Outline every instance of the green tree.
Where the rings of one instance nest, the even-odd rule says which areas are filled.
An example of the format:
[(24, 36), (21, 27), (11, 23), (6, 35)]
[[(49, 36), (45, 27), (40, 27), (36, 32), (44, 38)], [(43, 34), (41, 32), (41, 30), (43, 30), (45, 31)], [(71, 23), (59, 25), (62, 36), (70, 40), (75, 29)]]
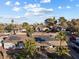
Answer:
[(49, 18), (45, 20), (45, 24), (48, 26), (54, 26), (57, 22), (54, 16), (53, 18)]
[(67, 22), (67, 20), (63, 17), (61, 17), (57, 20), (59, 20), (60, 26), (64, 27), (62, 28), (67, 28), (68, 27)]
[(29, 24), (26, 22), (25, 21), (22, 25), (23, 28), (26, 28)]
[(26, 29), (27, 36), (30, 36), (31, 38), (33, 31), (34, 33), (34, 28), (30, 25), (28, 23), (24, 22), (22, 26), (25, 30)]
[(7, 32), (11, 32), (13, 30), (13, 26), (14, 25), (10, 24), (6, 26), (5, 29)]
[(0, 32), (4, 32), (4, 25), (2, 24), (0, 24)]

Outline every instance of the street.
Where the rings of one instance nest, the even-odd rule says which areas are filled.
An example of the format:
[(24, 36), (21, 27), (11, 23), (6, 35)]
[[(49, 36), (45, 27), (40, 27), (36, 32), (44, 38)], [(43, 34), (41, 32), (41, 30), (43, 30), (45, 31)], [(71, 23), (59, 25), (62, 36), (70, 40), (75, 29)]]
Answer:
[(74, 48), (69, 48), (70, 50), (70, 52), (69, 52), (71, 56), (75, 59), (79, 59), (79, 55), (78, 51)]

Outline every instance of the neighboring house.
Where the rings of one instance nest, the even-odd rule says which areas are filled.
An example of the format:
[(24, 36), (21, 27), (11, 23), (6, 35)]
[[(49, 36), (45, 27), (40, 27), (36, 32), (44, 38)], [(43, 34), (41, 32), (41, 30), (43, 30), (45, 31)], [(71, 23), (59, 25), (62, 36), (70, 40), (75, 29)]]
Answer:
[(26, 33), (26, 29), (22, 29), (19, 31)]
[(43, 30), (41, 31), (45, 31), (50, 29), (45, 27), (41, 29)]
[(44, 25), (39, 25), (34, 29), (38, 32), (45, 31), (46, 30), (50, 28), (48, 28)]
[[(60, 41), (48, 41), (49, 44), (53, 46), (60, 46)], [(67, 46), (67, 45), (66, 41), (62, 41), (62, 46)]]
[[(16, 44), (14, 44), (10, 42), (3, 42), (4, 44), (4, 48), (7, 49), (11, 48)], [(2, 47), (2, 45), (3, 37), (0, 37), (0, 47)]]

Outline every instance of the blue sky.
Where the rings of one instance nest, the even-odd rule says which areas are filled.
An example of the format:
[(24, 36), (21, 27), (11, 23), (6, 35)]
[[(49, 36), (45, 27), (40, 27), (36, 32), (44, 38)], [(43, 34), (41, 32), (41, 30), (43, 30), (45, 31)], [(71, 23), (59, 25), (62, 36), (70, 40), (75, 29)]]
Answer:
[(33, 23), (31, 24), (35, 23), (39, 23), (44, 22), (45, 19), (50, 17), (54, 17), (54, 15), (57, 19), (58, 18), (62, 16), (66, 17), (69, 21), (70, 19), (75, 18), (79, 18), (79, 0), (1, 0), (0, 3), (0, 23), (10, 23), (11, 19), (14, 19), (15, 23), (23, 23), (24, 22)]

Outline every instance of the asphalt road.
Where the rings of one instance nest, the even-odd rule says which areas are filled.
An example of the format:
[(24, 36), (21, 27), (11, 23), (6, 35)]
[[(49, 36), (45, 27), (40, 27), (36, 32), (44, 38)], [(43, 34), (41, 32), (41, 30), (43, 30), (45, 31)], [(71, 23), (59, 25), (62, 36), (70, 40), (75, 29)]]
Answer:
[(74, 48), (70, 48), (70, 55), (75, 59), (79, 59), (79, 54), (78, 50), (77, 50)]

